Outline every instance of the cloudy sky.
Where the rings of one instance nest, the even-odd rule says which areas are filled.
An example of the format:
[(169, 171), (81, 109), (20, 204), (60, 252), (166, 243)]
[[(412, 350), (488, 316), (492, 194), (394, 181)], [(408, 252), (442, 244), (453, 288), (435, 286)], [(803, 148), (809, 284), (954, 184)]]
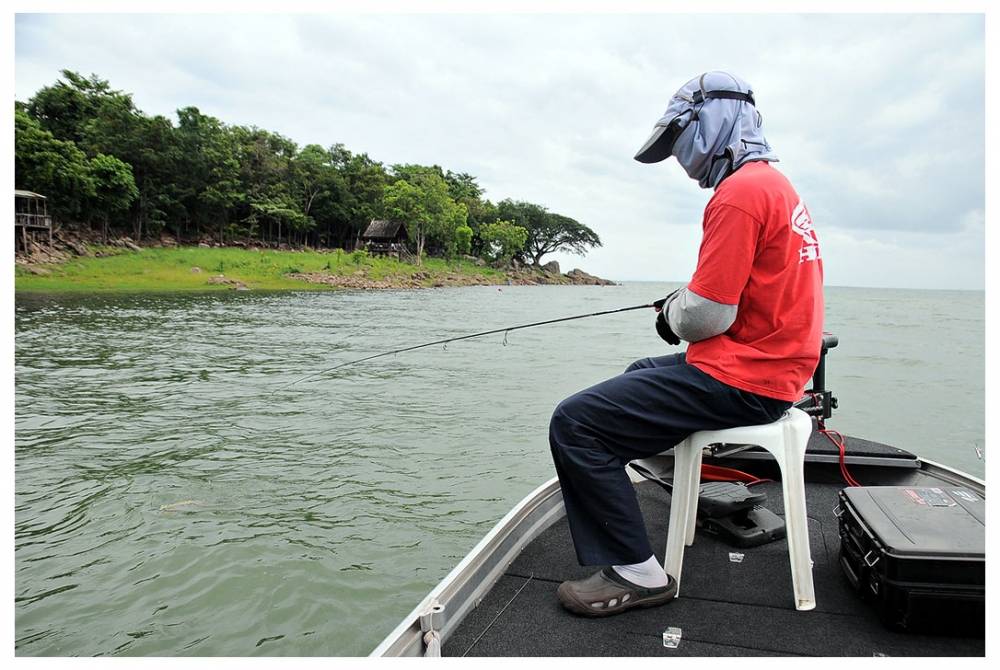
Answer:
[(828, 285), (982, 290), (986, 282), (985, 195), (986, 3), (953, 1), (946, 8), (963, 13), (703, 14), (650, 13), (649, 3), (615, 2), (615, 13), (564, 13), (561, 4), (504, 2), (500, 13), (468, 13), (459, 3), (414, 3), (421, 13), (403, 14), (386, 2), (303, 4), (293, 0), (275, 5), (286, 14), (230, 13), (228, 3), (171, 4), (164, 14), (131, 14), (137, 3), (76, 3), (70, 15), (57, 3), (16, 1), (12, 22), (15, 100), (26, 101), (66, 69), (106, 79), (112, 88), (130, 94), (142, 113), (177, 119), (176, 110), (191, 105), (229, 125), (258, 126), (300, 144), (343, 145), (384, 164), (422, 164), (473, 175), (493, 203), (508, 198), (535, 203), (584, 223), (600, 235), (604, 245), (583, 257), (557, 254), (545, 258), (613, 280), (687, 281), (695, 267), (702, 209), (712, 192), (700, 189), (673, 160), (649, 166), (632, 160), (675, 90), (691, 78), (711, 69), (732, 70), (753, 84), (768, 140), (811, 211), (821, 243)]

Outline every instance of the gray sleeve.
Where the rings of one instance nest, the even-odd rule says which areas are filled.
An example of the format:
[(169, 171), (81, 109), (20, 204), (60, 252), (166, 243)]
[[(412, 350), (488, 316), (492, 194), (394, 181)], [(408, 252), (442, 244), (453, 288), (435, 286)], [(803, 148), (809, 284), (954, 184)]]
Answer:
[(690, 342), (696, 342), (723, 333), (734, 323), (737, 313), (737, 305), (729, 305), (713, 301), (703, 297), (685, 287), (678, 292), (666, 305), (668, 322), (675, 334), (683, 340)]

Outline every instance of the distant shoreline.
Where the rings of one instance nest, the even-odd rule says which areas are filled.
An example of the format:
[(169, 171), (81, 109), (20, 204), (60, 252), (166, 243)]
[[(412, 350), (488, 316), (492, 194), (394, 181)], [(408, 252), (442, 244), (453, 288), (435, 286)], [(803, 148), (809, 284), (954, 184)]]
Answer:
[(477, 258), (450, 259), (426, 258), (421, 266), (393, 259), (337, 249), (329, 250), (227, 246), (206, 244), (180, 245), (172, 241), (143, 247), (128, 238), (120, 238), (103, 245), (70, 235), (55, 238), (51, 249), (45, 244), (31, 244), (27, 253), (17, 253), (15, 259), (15, 291), (82, 291), (123, 290), (127, 291), (248, 290), (382, 290), (484, 285), (612, 285), (616, 284), (575, 269), (563, 274), (555, 262), (539, 266), (490, 267)]

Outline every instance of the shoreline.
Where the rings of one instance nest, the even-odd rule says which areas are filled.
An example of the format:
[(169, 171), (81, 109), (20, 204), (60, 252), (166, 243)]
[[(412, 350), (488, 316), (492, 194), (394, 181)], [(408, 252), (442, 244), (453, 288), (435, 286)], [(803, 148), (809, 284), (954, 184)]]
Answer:
[(92, 235), (81, 235), (73, 230), (64, 230), (55, 235), (52, 246), (31, 242), (27, 251), (15, 252), (15, 291), (55, 292), (116, 290), (135, 291), (166, 290), (396, 290), (454, 286), (595, 285), (617, 285), (613, 282), (576, 269), (563, 274), (555, 260), (542, 266), (526, 266), (515, 263), (502, 267), (490, 267), (483, 260), (470, 256), (449, 260), (425, 257), (423, 266), (360, 252), (346, 252), (340, 249), (274, 248), (236, 244), (225, 246), (209, 241), (183, 245), (168, 237), (142, 247), (126, 236), (100, 243)]

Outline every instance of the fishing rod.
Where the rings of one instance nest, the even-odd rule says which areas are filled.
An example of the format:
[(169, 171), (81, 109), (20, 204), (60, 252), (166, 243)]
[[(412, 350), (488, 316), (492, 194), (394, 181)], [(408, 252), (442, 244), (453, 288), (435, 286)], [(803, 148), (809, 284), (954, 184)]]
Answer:
[(503, 343), (506, 347), (507, 342), (506, 335), (511, 331), (568, 321), (594, 317), (647, 308), (656, 307), (658, 303), (646, 303), (646, 304), (548, 320), (526, 324), (496, 329), (460, 336), (453, 337), (383, 352), (343, 363), (308, 375), (271, 392), (271, 395), (290, 386), (317, 376), (325, 375), (336, 370), (378, 358), (402, 353), (433, 346), (495, 334), (504, 333)]

